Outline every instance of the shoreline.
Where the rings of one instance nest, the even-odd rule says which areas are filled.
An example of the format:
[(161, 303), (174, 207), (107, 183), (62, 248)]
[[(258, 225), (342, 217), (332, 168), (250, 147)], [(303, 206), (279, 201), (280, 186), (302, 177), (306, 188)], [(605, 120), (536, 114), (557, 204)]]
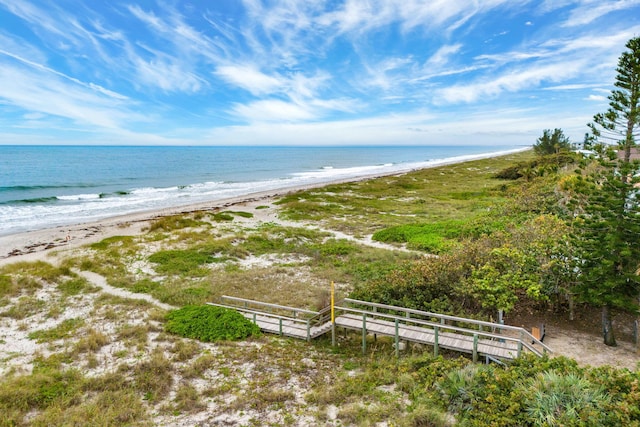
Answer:
[(507, 155), (529, 150), (528, 148), (466, 156), (459, 158), (445, 159), (432, 165), (387, 173), (380, 173), (293, 186), (219, 199), (178, 206), (111, 216), (93, 221), (4, 235), (0, 235), (0, 266), (14, 262), (40, 260), (52, 249), (61, 250), (73, 249), (86, 244), (94, 243), (103, 239), (117, 235), (134, 235), (142, 233), (142, 229), (150, 221), (167, 216), (219, 210), (237, 205), (259, 201), (268, 204), (270, 200), (296, 192), (337, 184), (362, 181), (406, 174), (411, 172)]

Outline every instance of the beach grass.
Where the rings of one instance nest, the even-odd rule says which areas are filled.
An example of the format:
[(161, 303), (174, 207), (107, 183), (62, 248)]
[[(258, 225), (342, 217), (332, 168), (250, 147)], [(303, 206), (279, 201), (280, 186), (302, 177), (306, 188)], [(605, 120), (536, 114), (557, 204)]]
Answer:
[(530, 150), (496, 158), (479, 160), (427, 169), (382, 178), (331, 185), (317, 189), (298, 192), (283, 198), (277, 202), (282, 210), (282, 216), (293, 220), (318, 222), (327, 228), (339, 230), (354, 235), (368, 235), (385, 228), (416, 223), (430, 223), (454, 220), (465, 221), (497, 211), (508, 198), (509, 182), (494, 178), (498, 172), (515, 163), (530, 160), (534, 157)]

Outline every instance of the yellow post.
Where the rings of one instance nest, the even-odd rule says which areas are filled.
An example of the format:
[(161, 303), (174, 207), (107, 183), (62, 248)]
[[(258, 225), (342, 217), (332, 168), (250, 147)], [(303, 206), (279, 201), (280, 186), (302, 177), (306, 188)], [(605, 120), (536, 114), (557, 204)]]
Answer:
[(331, 283), (330, 305), (331, 303), (331, 322), (334, 323), (335, 321), (335, 313), (334, 309), (335, 301), (335, 286), (333, 280)]
[(335, 304), (335, 286), (333, 281), (331, 282), (330, 301), (331, 316), (332, 334), (332, 346), (335, 346), (335, 308), (334, 310)]

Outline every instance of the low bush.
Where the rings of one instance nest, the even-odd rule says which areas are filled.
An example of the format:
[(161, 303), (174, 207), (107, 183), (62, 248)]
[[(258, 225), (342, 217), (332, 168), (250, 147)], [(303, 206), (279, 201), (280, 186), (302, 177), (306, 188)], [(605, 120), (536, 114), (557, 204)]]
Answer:
[(186, 274), (200, 276), (204, 275), (200, 267), (205, 264), (215, 262), (215, 258), (210, 254), (197, 250), (189, 249), (191, 250), (167, 250), (156, 252), (149, 257), (149, 261), (158, 264), (155, 269), (160, 273), (171, 274)]
[(252, 323), (238, 312), (224, 308), (206, 305), (200, 306), (187, 306), (180, 309), (169, 312), (165, 329), (169, 332), (185, 337), (195, 339), (206, 342), (210, 342), (222, 340), (238, 340), (246, 338), (250, 336), (256, 336), (260, 334), (259, 327)]
[(219, 212), (211, 215), (214, 221), (219, 222), (230, 222), (234, 220), (234, 216), (227, 212)]
[(191, 227), (196, 227), (208, 224), (203, 221), (198, 221), (183, 215), (176, 215), (174, 216), (169, 216), (160, 218), (154, 221), (149, 227), (149, 232), (158, 231), (162, 231), (169, 232), (175, 230)]
[(454, 220), (429, 223), (401, 225), (388, 228), (379, 231), (373, 234), (372, 239), (377, 241), (391, 243), (406, 243), (409, 248), (419, 250), (427, 251), (433, 253), (441, 253), (447, 251), (452, 245), (449, 239), (454, 239), (460, 237), (464, 234), (464, 222)]

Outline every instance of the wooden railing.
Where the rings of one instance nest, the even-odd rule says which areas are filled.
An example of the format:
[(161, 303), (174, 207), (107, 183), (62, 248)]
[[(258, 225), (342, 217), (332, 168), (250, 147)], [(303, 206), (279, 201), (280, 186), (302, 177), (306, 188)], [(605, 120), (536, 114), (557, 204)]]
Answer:
[(230, 308), (245, 314), (248, 317), (256, 324), (260, 323), (270, 332), (299, 338), (306, 337), (307, 341), (317, 336), (316, 332), (320, 331), (318, 323), (320, 312), (247, 299), (228, 296), (222, 296), (219, 303), (206, 303), (209, 305)]
[[(434, 336), (429, 338), (429, 343), (434, 346), (434, 354), (438, 354), (440, 347), (461, 351), (469, 351), (473, 356), (474, 361), (478, 359), (478, 354), (497, 355), (507, 347), (504, 343), (512, 343), (519, 357), (525, 349), (539, 356), (546, 352), (552, 352), (550, 348), (536, 338), (524, 328), (453, 316), (358, 300), (346, 298), (341, 306), (335, 306), (336, 318), (344, 313), (362, 318), (362, 324), (357, 327), (363, 331), (363, 352), (366, 348), (366, 333), (375, 329), (366, 325), (377, 321), (382, 325), (394, 324), (394, 334), (385, 333), (395, 338), (396, 350), (397, 354), (400, 339), (408, 341), (426, 342), (419, 337), (413, 339), (405, 334), (401, 338), (401, 333), (406, 330), (419, 331), (423, 333), (432, 332)], [(447, 334), (455, 334), (455, 340), (469, 342), (461, 346), (448, 346), (439, 339)]]
[[(407, 323), (414, 323), (418, 325), (427, 325), (433, 328), (437, 326), (442, 329), (448, 329), (469, 334), (512, 341), (516, 340), (526, 349), (538, 355), (546, 352), (553, 353), (550, 348), (524, 328), (473, 319), (459, 317), (389, 305), (345, 298), (343, 302), (353, 307), (364, 307), (363, 313), (387, 313), (394, 317), (405, 318)], [(540, 350), (533, 346), (539, 346)]]
[[(487, 357), (518, 358), (525, 350), (540, 356), (551, 349), (523, 328), (483, 321), (346, 298), (334, 304), (333, 314), (330, 307), (315, 311), (228, 296), (222, 296), (219, 303), (208, 303), (211, 305), (234, 309), (242, 313), (267, 332), (310, 340), (331, 331), (335, 343), (335, 327), (337, 322), (341, 326), (362, 331), (363, 352), (366, 352), (367, 334), (371, 333), (392, 336), (395, 340), (395, 349), (398, 354), (400, 340), (417, 342), (432, 345), (436, 356), (441, 348), (472, 353), (475, 362), (481, 353)], [(336, 323), (331, 324), (332, 313)]]

